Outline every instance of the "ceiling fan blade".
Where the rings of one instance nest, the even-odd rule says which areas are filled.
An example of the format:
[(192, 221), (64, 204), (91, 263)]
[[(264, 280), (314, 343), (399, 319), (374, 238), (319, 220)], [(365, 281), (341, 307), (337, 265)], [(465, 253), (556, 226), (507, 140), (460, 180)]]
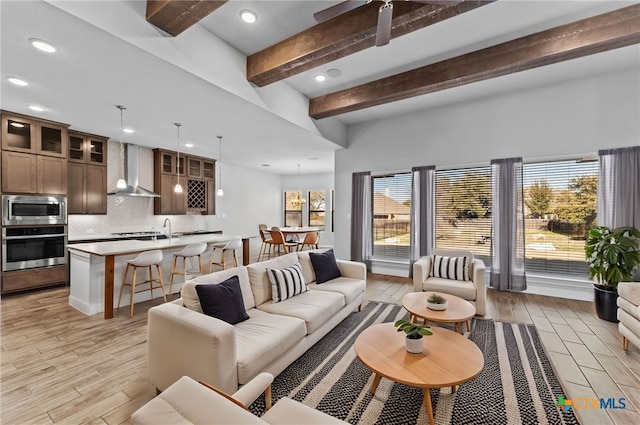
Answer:
[(348, 0), (328, 8), (315, 13), (313, 16), (317, 23), (321, 23), (327, 21), (345, 13), (355, 9), (372, 1), (373, 0)]
[(377, 25), (376, 42), (376, 46), (383, 46), (389, 43), (391, 35), (393, 8), (393, 4), (389, 2), (380, 7), (379, 12)]
[(461, 0), (406, 0), (404, 1), (409, 1), (436, 5), (451, 6), (455, 6), (463, 1)]

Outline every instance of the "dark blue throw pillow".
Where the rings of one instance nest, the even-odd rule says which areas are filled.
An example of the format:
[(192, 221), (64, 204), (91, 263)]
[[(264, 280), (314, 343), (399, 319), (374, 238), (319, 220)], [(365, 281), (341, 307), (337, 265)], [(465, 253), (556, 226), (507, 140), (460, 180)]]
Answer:
[(316, 277), (316, 283), (320, 284), (342, 276), (337, 264), (333, 250), (331, 249), (322, 253), (318, 253), (310, 252), (309, 255)]
[(238, 276), (234, 276), (218, 284), (198, 285), (195, 286), (203, 312), (208, 315), (224, 321), (233, 325), (249, 319), (244, 304)]

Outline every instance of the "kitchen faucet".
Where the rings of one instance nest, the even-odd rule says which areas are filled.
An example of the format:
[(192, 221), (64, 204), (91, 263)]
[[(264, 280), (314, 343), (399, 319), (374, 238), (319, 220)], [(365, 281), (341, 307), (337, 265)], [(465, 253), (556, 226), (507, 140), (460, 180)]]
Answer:
[(168, 222), (168, 226), (169, 232), (168, 239), (171, 240), (172, 238), (171, 222), (169, 218), (165, 218), (163, 225), (163, 229), (166, 228)]

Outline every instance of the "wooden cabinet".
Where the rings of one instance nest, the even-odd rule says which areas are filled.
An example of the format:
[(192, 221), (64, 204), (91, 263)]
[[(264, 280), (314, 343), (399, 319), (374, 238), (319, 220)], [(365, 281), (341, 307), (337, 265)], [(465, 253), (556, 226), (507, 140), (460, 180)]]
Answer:
[(69, 149), (68, 158), (70, 162), (78, 162), (106, 166), (107, 162), (107, 145), (108, 139), (104, 137), (73, 131), (69, 131)]
[(154, 198), (154, 214), (171, 214), (173, 215), (186, 214), (186, 190), (184, 182), (184, 178), (181, 178), (181, 183), (184, 189), (182, 193), (175, 193), (174, 188), (178, 181), (178, 176), (174, 175), (160, 174), (159, 189), (157, 184), (155, 188), (156, 192), (160, 194), (160, 198)]
[(80, 132), (69, 131), (69, 161), (68, 165), (69, 171), (67, 205), (69, 214), (107, 214), (107, 148), (108, 138)]
[[(211, 159), (193, 156), (186, 156), (180, 155), (179, 160), (176, 153), (159, 149), (154, 149), (154, 190), (161, 195), (154, 200), (154, 214), (187, 214), (185, 213), (215, 214), (215, 190), (214, 186), (215, 168), (215, 161)], [(179, 179), (184, 191), (181, 195), (174, 192), (174, 188)]]
[(8, 151), (2, 151), (2, 193), (46, 194), (67, 195), (67, 163), (66, 159)]
[(31, 117), (10, 113), (2, 112), (2, 150), (65, 158), (67, 157), (68, 141), (68, 125), (38, 119)]
[(67, 164), (68, 134), (67, 125), (2, 111), (1, 128), (2, 142), (2, 193), (9, 193), (67, 195)]

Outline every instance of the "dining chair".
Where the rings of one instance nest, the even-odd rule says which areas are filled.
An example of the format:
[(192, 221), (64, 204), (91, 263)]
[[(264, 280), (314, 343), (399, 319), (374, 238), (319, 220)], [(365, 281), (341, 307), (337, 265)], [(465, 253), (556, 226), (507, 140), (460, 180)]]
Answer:
[(266, 224), (258, 224), (259, 232), (262, 242), (257, 261), (260, 261), (263, 256), (267, 255), (267, 259), (270, 259), (274, 246), (273, 240), (272, 239), (270, 233), (268, 233), (268, 228)]
[[(214, 245), (212, 251), (209, 273), (211, 273), (214, 265), (222, 266), (223, 270), (226, 269), (226, 258), (228, 253), (231, 252), (233, 258), (234, 266), (238, 268), (237, 250), (242, 248), (242, 240), (238, 238), (229, 240), (226, 244), (222, 246), (218, 245), (219, 246)], [(219, 249), (220, 253), (220, 261), (215, 261), (216, 253)]]
[(278, 248), (278, 255), (280, 255), (280, 248), (282, 247), (285, 253), (290, 253), (289, 248), (297, 248), (298, 243), (294, 242), (287, 242), (284, 237), (283, 233), (276, 227), (272, 227), (270, 231), (272, 242), (273, 240), (274, 249), (276, 245)]
[(301, 240), (298, 244), (298, 251), (299, 251), (303, 250), (307, 245), (310, 249), (318, 249), (319, 232), (307, 232), (302, 242)]

